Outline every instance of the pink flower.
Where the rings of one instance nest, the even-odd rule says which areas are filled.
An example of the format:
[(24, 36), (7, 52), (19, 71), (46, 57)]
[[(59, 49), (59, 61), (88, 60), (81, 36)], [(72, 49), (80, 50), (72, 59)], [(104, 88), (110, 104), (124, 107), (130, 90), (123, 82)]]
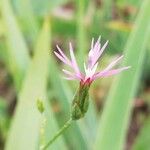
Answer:
[(96, 71), (98, 64), (98, 59), (100, 58), (108, 43), (108, 41), (102, 46), (100, 42), (100, 36), (98, 39), (95, 44), (94, 41), (94, 39), (92, 39), (91, 48), (88, 54), (87, 64), (84, 63), (84, 67), (85, 73), (84, 75), (80, 70), (75, 57), (74, 54), (73, 49), (71, 43), (69, 44), (70, 50), (70, 57), (71, 59), (68, 58), (59, 47), (57, 44), (57, 46), (58, 52), (54, 51), (55, 55), (64, 63), (69, 66), (72, 70), (72, 72), (64, 69), (62, 70), (65, 74), (66, 76), (65, 78), (69, 80), (77, 80), (81, 81), (82, 84), (87, 83), (91, 84), (92, 82), (92, 81), (96, 80), (96, 79), (101, 77), (105, 77), (117, 74), (124, 70), (126, 70), (131, 67), (130, 66), (124, 67), (117, 69), (113, 69), (113, 68), (123, 57), (123, 55), (117, 58), (108, 65), (104, 70), (96, 72)]

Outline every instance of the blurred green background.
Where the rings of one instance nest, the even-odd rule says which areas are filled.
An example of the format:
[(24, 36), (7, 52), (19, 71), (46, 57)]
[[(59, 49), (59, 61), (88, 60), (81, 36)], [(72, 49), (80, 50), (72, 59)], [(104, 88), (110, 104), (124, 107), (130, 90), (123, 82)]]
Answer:
[[(90, 90), (90, 106), (86, 116), (82, 119), (73, 123), (70, 128), (65, 131), (63, 135), (52, 144), (48, 149), (53, 150), (150, 150), (150, 67), (150, 0), (52, 0), (0, 0), (0, 150), (38, 150), (40, 146), (47, 143), (69, 118), (72, 99), (78, 85), (78, 81), (68, 81), (64, 79), (62, 71), (63, 65), (54, 55), (53, 51), (56, 50), (56, 45), (59, 45), (68, 55), (68, 43), (71, 41), (75, 50), (76, 57), (81, 68), (89, 50), (92, 37), (96, 39), (101, 35), (102, 39), (102, 45), (106, 40), (110, 41), (100, 61), (98, 69), (102, 69), (116, 56), (121, 54), (125, 55), (122, 66), (132, 66), (132, 68), (114, 77), (100, 79), (94, 82)], [(44, 106), (44, 112), (40, 113), (37, 106), (37, 100), (40, 100)]]

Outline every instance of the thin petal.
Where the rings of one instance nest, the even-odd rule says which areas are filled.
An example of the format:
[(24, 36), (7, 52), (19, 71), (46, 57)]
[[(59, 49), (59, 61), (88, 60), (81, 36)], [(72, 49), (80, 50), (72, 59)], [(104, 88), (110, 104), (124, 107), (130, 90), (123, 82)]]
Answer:
[(100, 42), (99, 45), (97, 44), (98, 45), (93, 48), (96, 49), (90, 52), (92, 53), (93, 52), (92, 56), (89, 55), (88, 66), (91, 68), (94, 66), (102, 54), (108, 44), (108, 42), (107, 40), (101, 49), (100, 46)]
[(54, 50), (54, 54), (63, 62), (68, 65), (70, 65), (62, 56), (55, 51)]
[(119, 57), (110, 63), (104, 70), (109, 70), (115, 66), (124, 56), (123, 55)]
[(64, 79), (69, 80), (76, 80), (76, 78), (70, 77), (63, 77)]
[(63, 69), (62, 70), (63, 72), (68, 75), (73, 76), (74, 76), (74, 74), (67, 70)]
[(61, 70), (69, 77), (81, 80), (82, 78), (82, 77), (72, 73), (70, 71), (63, 69)]
[(105, 77), (117, 74), (124, 70), (126, 70), (132, 67), (130, 66), (126, 67), (124, 67), (117, 69), (110, 70), (106, 72), (99, 72), (98, 74), (94, 75), (93, 81), (94, 80), (100, 77)]
[(72, 65), (73, 68), (77, 74), (80, 74), (80, 71), (76, 61), (76, 59), (74, 55), (73, 49), (71, 43), (69, 44), (70, 48), (70, 53)]
[(94, 46), (94, 38), (92, 38), (91, 47), (92, 50)]
[(88, 54), (88, 68), (90, 68), (91, 69), (96, 62), (95, 60), (96, 54), (97, 56), (100, 49), (100, 41), (101, 37), (100, 35), (98, 39), (95, 44), (94, 46), (94, 39), (92, 39), (91, 48), (91, 49)]
[(88, 72), (85, 62), (84, 63), (84, 68), (86, 75)]
[(99, 57), (97, 58), (99, 58), (105, 49), (108, 44), (109, 41), (107, 40), (103, 46), (100, 50)]
[(92, 70), (91, 71), (90, 77), (94, 75), (98, 65), (98, 61), (94, 66)]
[(101, 37), (100, 35), (98, 39), (93, 47), (94, 48), (90, 51), (94, 51), (92, 52), (97, 53), (100, 49), (101, 44), (100, 43)]
[(63, 52), (57, 44), (56, 46), (61, 55), (68, 63), (69, 65), (70, 61), (68, 58)]
[(93, 64), (94, 66), (95, 64), (101, 56), (105, 49), (108, 44), (108, 39), (103, 46), (99, 51), (96, 55), (95, 53), (95, 58), (92, 58), (95, 60)]
[(84, 62), (84, 66), (86, 77), (85, 75), (85, 80), (89, 78), (92, 78), (93, 74), (94, 75), (98, 65), (98, 63), (96, 63), (92, 69), (88, 68), (87, 70), (85, 63)]

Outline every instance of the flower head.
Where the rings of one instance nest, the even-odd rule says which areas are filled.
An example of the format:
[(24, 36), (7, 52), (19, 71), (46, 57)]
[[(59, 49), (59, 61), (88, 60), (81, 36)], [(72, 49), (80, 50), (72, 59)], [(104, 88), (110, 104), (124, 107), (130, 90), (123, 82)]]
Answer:
[(84, 63), (84, 67), (85, 73), (84, 75), (80, 70), (75, 57), (71, 43), (69, 44), (70, 54), (70, 59), (67, 57), (59, 47), (57, 44), (57, 46), (58, 52), (54, 52), (57, 57), (64, 63), (69, 66), (72, 70), (72, 72), (64, 69), (62, 70), (65, 74), (66, 76), (65, 78), (69, 80), (78, 80), (83, 84), (88, 82), (89, 83), (93, 83), (91, 82), (97, 79), (97, 78), (110, 76), (116, 74), (120, 73), (120, 72), (129, 68), (130, 68), (130, 66), (124, 67), (117, 69), (113, 69), (113, 68), (123, 57), (123, 55), (117, 58), (108, 65), (104, 70), (96, 72), (97, 67), (98, 65), (98, 61), (102, 54), (108, 44), (108, 42), (107, 40), (103, 46), (102, 46), (100, 42), (100, 36), (97, 41), (94, 44), (94, 39), (92, 39), (91, 46), (91, 48), (88, 54), (88, 56), (87, 63)]
[(85, 73), (82, 73), (79, 68), (75, 57), (71, 43), (69, 44), (70, 52), (70, 59), (65, 55), (61, 49), (57, 46), (58, 52), (54, 52), (57, 57), (65, 64), (69, 66), (72, 70), (73, 71), (70, 71), (63, 69), (63, 73), (64, 72), (66, 76), (65, 78), (69, 80), (79, 80), (80, 82), (79, 88), (78, 89), (73, 99), (71, 111), (71, 116), (73, 120), (77, 120), (83, 117), (87, 111), (88, 110), (89, 100), (89, 89), (92, 82), (98, 78), (103, 77), (105, 77), (120, 73), (120, 72), (129, 68), (130, 68), (130, 66), (117, 69), (113, 69), (113, 68), (123, 57), (123, 55), (117, 58), (108, 65), (104, 70), (96, 72), (97, 67), (98, 65), (98, 61), (106, 47), (108, 43), (108, 41), (102, 46), (100, 42), (100, 36), (97, 41), (94, 44), (94, 39), (92, 39), (91, 48), (88, 54), (88, 58), (86, 63), (84, 63), (84, 69)]

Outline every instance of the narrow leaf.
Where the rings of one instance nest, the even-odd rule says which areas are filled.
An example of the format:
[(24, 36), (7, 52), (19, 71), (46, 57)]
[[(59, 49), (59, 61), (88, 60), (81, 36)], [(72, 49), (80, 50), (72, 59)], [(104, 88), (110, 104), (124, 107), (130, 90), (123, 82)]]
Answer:
[[(45, 111), (46, 121), (48, 126), (50, 130), (46, 130), (47, 133), (51, 136), (53, 136), (57, 130), (57, 126), (51, 110), (46, 100), (46, 93), (48, 69), (48, 59), (49, 57), (48, 52), (49, 44), (48, 46), (49, 40), (49, 26), (48, 21), (46, 21), (40, 35), (39, 35), (34, 56), (31, 64), (29, 68), (29, 70), (27, 70), (27, 75), (23, 83), (23, 86), (21, 91), (19, 95), (19, 100), (16, 109), (14, 117), (7, 142), (6, 145), (6, 150), (35, 150), (39, 149), (39, 145), (40, 133), (39, 135), (41, 120), (41, 114), (38, 110), (37, 105), (37, 100), (39, 99), (43, 100), (43, 103), (45, 103), (46, 110)], [(55, 148), (51, 147), (53, 149), (58, 149), (60, 148), (64, 149), (64, 145), (62, 139), (60, 138), (56, 142)], [(46, 141), (47, 143), (47, 137), (46, 139), (45, 143)]]
[(21, 82), (25, 72), (28, 67), (29, 63), (30, 60), (27, 46), (25, 42), (22, 34), (20, 30), (13, 12), (10, 4), (9, 0), (2, 0), (2, 3), (1, 8), (3, 20), (5, 27), (5, 31), (6, 41), (8, 46), (8, 50), (6, 54), (7, 56), (8, 62), (8, 66), (12, 75), (13, 76), (16, 88), (18, 91), (20, 88)]
[(131, 113), (133, 100), (136, 93), (137, 87), (140, 80), (139, 79), (142, 72), (142, 65), (143, 63), (146, 50), (146, 44), (148, 40), (148, 38), (150, 34), (150, 15), (149, 17), (150, 11), (149, 7), (150, 5), (150, 0), (144, 0), (142, 6), (135, 23), (134, 28), (130, 35), (125, 48), (125, 54), (123, 66), (127, 66), (129, 65), (133, 67), (129, 70), (120, 74), (117, 79), (113, 82), (113, 86), (110, 93), (103, 112), (102, 117), (99, 123), (99, 127), (98, 134), (96, 142), (95, 149), (100, 150), (98, 149), (105, 150), (109, 150), (113, 148), (113, 150), (122, 150), (124, 146), (126, 134), (127, 129)]

